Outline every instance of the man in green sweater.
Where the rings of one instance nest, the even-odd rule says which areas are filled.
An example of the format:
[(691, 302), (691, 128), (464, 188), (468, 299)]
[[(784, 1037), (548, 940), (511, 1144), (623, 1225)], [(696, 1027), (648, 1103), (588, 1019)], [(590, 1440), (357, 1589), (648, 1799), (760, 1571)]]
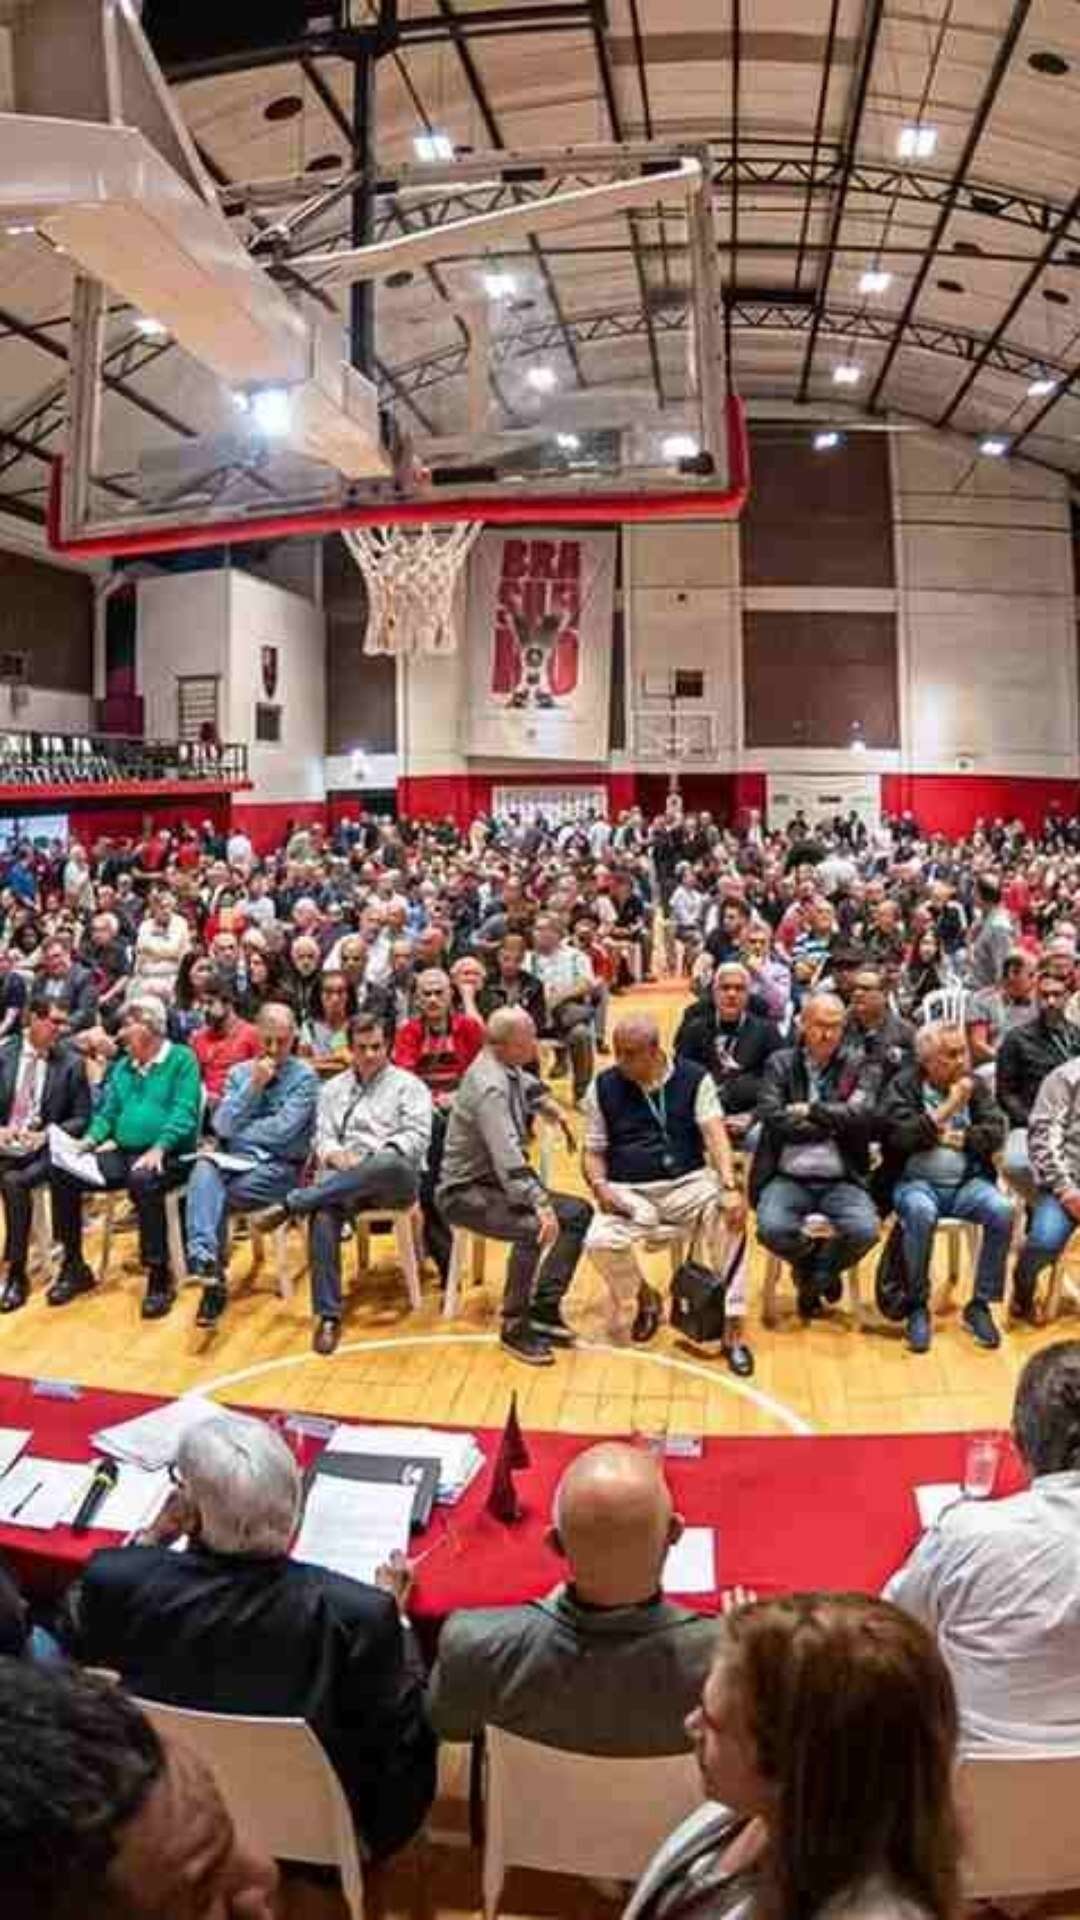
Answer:
[[(170, 1042), (166, 1035), (167, 1017), (163, 1002), (150, 996), (129, 1000), (119, 1031), (124, 1050), (113, 1066), (84, 1139), (95, 1150), (106, 1189), (127, 1188), (138, 1217), (141, 1256), (148, 1278), (142, 1309), (144, 1319), (166, 1315), (175, 1297), (175, 1278), (169, 1270), (165, 1210), (166, 1191), (183, 1181), (188, 1167), (180, 1156), (193, 1153), (197, 1143), (202, 1103), (201, 1081), (197, 1061), (188, 1047)], [(54, 1231), (63, 1249), (61, 1272), (46, 1294), (49, 1305), (59, 1306), (92, 1289), (95, 1279), (82, 1253), (82, 1201), (87, 1186), (76, 1177), (54, 1168), (50, 1178)]]

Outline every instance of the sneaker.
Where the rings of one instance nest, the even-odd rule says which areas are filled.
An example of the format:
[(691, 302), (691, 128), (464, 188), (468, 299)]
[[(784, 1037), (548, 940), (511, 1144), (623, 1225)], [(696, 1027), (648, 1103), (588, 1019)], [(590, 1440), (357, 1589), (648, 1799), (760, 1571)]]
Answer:
[(217, 1276), (217, 1264), (214, 1259), (208, 1256), (189, 1256), (187, 1260), (187, 1272), (194, 1278), (207, 1282), (215, 1280)]
[(909, 1349), (914, 1353), (925, 1353), (930, 1349), (932, 1333), (930, 1318), (927, 1309), (918, 1306), (909, 1314), (906, 1325), (906, 1338)]
[(225, 1285), (219, 1279), (212, 1279), (203, 1289), (196, 1315), (195, 1325), (200, 1328), (212, 1329), (219, 1323), (225, 1311), (228, 1297)]
[(549, 1316), (537, 1311), (530, 1315), (529, 1324), (530, 1330), (541, 1338), (555, 1344), (568, 1347), (576, 1345), (576, 1333), (563, 1319), (560, 1312), (556, 1309), (555, 1313)]
[(176, 1291), (168, 1272), (150, 1275), (140, 1314), (143, 1319), (149, 1320), (161, 1318), (167, 1315), (176, 1297)]
[(747, 1378), (753, 1375), (755, 1366), (753, 1354), (748, 1345), (740, 1339), (732, 1339), (723, 1346), (723, 1356), (730, 1371), (738, 1377)]
[(545, 1366), (554, 1364), (554, 1354), (549, 1340), (535, 1332), (530, 1325), (516, 1329), (504, 1328), (500, 1335), (500, 1344), (503, 1350), (514, 1358), (528, 1365)]
[(983, 1300), (971, 1300), (963, 1310), (962, 1321), (978, 1344), (987, 1349), (997, 1349), (1001, 1343), (1001, 1335), (995, 1323), (989, 1307)]

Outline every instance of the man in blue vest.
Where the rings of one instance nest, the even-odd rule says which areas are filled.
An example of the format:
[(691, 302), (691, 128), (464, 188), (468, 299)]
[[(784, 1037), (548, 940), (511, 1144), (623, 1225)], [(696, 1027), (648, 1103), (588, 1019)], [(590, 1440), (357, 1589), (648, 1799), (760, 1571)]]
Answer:
[(629, 1337), (648, 1338), (659, 1320), (635, 1250), (661, 1227), (674, 1227), (692, 1236), (693, 1253), (718, 1274), (727, 1276), (724, 1353), (731, 1370), (742, 1377), (753, 1373), (753, 1356), (742, 1338), (747, 1272), (744, 1199), (735, 1175), (732, 1153), (715, 1084), (706, 1069), (682, 1057), (670, 1063), (661, 1048), (658, 1023), (649, 1015), (631, 1015), (618, 1022), (613, 1035), (615, 1064), (597, 1077), (585, 1098), (584, 1174), (598, 1205), (586, 1239), (586, 1250), (609, 1286), (612, 1301), (611, 1338), (621, 1344)]

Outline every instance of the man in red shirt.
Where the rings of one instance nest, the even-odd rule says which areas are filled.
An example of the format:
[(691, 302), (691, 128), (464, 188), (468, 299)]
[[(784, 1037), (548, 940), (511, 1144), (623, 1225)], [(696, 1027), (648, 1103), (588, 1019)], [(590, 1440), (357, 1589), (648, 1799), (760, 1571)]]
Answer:
[(210, 1110), (222, 1098), (229, 1070), (240, 1062), (257, 1058), (262, 1050), (258, 1032), (254, 1026), (241, 1018), (235, 1011), (236, 988), (232, 980), (220, 974), (213, 981), (206, 1009), (206, 1024), (194, 1034), (191, 1044), (197, 1060)]
[(485, 1043), (485, 1028), (477, 1018), (452, 1012), (452, 989), (448, 974), (436, 968), (420, 972), (415, 986), (419, 1016), (404, 1023), (397, 1031), (392, 1053), (393, 1063), (414, 1073), (430, 1088), (434, 1107), (432, 1135), (426, 1170), (419, 1186), (427, 1251), (438, 1267), (442, 1284), (446, 1285), (452, 1236), (435, 1203), (435, 1191), (440, 1173), (449, 1110), (462, 1077)]

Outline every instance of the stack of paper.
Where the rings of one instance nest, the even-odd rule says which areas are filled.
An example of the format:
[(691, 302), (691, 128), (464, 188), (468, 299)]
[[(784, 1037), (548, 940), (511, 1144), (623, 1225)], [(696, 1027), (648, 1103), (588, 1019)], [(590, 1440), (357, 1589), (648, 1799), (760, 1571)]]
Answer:
[(945, 1512), (963, 1499), (963, 1490), (960, 1483), (926, 1483), (915, 1487), (914, 1492), (920, 1524), (925, 1531), (936, 1525)]
[(716, 1588), (715, 1534), (713, 1528), (687, 1527), (677, 1542), (668, 1551), (663, 1570), (662, 1585), (664, 1593), (681, 1595), (712, 1594)]
[(370, 1584), (379, 1566), (389, 1562), (392, 1552), (408, 1553), (414, 1488), (390, 1483), (359, 1482), (316, 1473), (308, 1494), (301, 1526), (291, 1556)]
[(86, 1184), (100, 1188), (104, 1186), (104, 1178), (97, 1155), (92, 1148), (82, 1141), (74, 1138), (56, 1124), (50, 1124), (47, 1130), (48, 1148), (52, 1165)]
[(181, 1440), (192, 1428), (211, 1417), (220, 1417), (227, 1413), (226, 1409), (198, 1394), (189, 1394), (140, 1416), (96, 1432), (91, 1439), (94, 1447), (120, 1461), (129, 1463), (152, 1472), (167, 1468), (174, 1460)]
[(95, 1470), (93, 1462), (72, 1463), (25, 1455), (0, 1479), (0, 1523), (46, 1531), (72, 1519), (91, 1484)]
[(475, 1436), (470, 1433), (450, 1432), (417, 1426), (342, 1425), (338, 1426), (327, 1444), (326, 1453), (386, 1454), (436, 1458), (439, 1463), (438, 1502), (450, 1505), (461, 1496), (483, 1466), (484, 1457)]
[(116, 1484), (107, 1494), (90, 1521), (91, 1528), (112, 1531), (127, 1535), (149, 1526), (157, 1516), (169, 1493), (171, 1484), (167, 1469), (149, 1471), (139, 1466), (127, 1464), (119, 1466)]
[(0, 1476), (5, 1474), (32, 1438), (32, 1431), (24, 1429), (0, 1427)]

